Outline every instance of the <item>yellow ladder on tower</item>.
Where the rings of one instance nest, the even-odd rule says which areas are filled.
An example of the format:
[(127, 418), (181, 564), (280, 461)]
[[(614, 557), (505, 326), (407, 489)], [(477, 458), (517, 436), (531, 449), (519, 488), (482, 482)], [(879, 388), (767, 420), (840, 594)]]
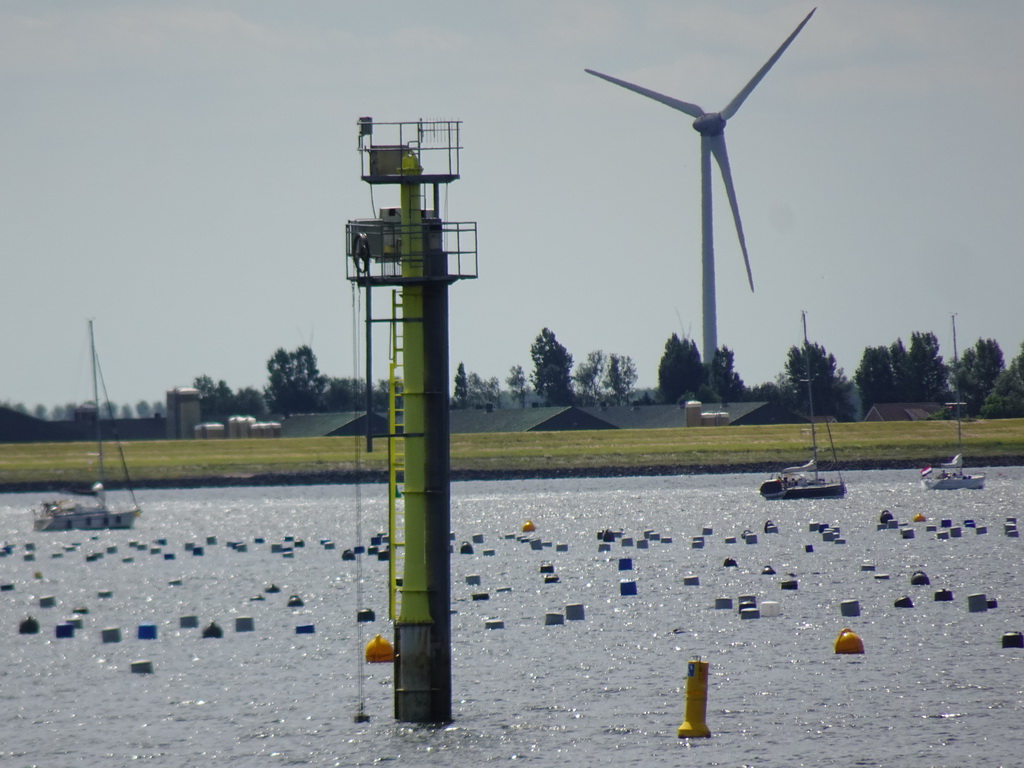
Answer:
[(405, 537), (403, 492), (405, 467), (404, 432), (405, 423), (404, 416), (403, 346), (404, 342), (402, 301), (400, 291), (392, 291), (391, 354), (389, 373), (388, 441), (389, 477), (389, 538), (390, 546), (389, 569), (389, 615), (392, 620), (396, 620), (400, 612), (401, 576), (404, 571)]

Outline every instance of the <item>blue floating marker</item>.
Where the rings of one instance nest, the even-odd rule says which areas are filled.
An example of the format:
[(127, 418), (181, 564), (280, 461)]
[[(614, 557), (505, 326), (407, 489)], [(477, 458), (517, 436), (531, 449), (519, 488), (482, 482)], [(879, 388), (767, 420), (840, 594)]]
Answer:
[(139, 640), (153, 640), (157, 639), (157, 626), (154, 624), (139, 624), (137, 631), (137, 636)]
[(295, 634), (315, 634), (315, 626), (311, 624), (306, 625), (298, 625), (295, 630)]
[(204, 556), (205, 552), (204, 551), (204, 547), (200, 546), (194, 546), (192, 552), (193, 556)]
[(620, 558), (618, 561), (618, 571), (629, 571), (633, 569), (633, 562), (631, 558)]
[(55, 630), (56, 638), (61, 639), (74, 637), (74, 630), (75, 628), (73, 624), (65, 622), (66, 623), (56, 624)]
[(164, 560), (175, 560), (177, 556), (173, 553), (164, 553), (163, 556)]
[(634, 581), (622, 581), (620, 584), (620, 596), (633, 596), (637, 595), (637, 583)]

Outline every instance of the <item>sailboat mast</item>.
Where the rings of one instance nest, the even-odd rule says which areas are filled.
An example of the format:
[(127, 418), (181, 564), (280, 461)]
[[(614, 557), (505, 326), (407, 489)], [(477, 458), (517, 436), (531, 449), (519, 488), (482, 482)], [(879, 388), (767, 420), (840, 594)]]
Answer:
[(95, 409), (95, 436), (97, 444), (98, 468), (98, 482), (105, 485), (105, 480), (103, 460), (102, 439), (101, 426), (100, 422), (101, 414), (97, 373), (97, 361), (93, 328), (93, 322), (90, 318), (88, 322), (90, 342), (92, 377), (92, 381)]
[(953, 350), (954, 358), (953, 370), (955, 397), (956, 397), (955, 408), (955, 412), (957, 424), (957, 433), (958, 437), (957, 450), (958, 455), (962, 453), (961, 414), (960, 415), (961, 398), (959, 382), (960, 378), (960, 374), (958, 364), (958, 358), (955, 319), (955, 313), (951, 316), (952, 324)]
[(809, 411), (812, 439), (812, 458), (814, 462), (814, 470), (815, 480), (818, 480), (817, 457), (817, 452), (815, 422), (812, 389), (811, 378), (811, 360), (809, 343), (807, 334), (806, 311), (802, 311), (802, 318), (805, 360), (807, 375), (807, 386)]

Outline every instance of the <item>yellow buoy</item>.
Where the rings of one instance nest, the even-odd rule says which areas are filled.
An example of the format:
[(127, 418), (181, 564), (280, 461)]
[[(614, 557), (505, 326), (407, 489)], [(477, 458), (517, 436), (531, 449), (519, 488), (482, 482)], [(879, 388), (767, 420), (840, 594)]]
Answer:
[(707, 689), (709, 663), (696, 659), (688, 662), (688, 670), (686, 692), (686, 701), (684, 721), (679, 727), (677, 733), (678, 738), (710, 737), (711, 733), (706, 723)]
[(917, 513), (913, 518), (914, 523), (915, 522), (925, 522), (927, 518), (926, 517), (923, 513)]
[(836, 639), (834, 649), (836, 654), (864, 654), (864, 647), (862, 639), (854, 632), (848, 628), (843, 628)]
[(531, 520), (526, 520), (522, 526), (522, 532), (535, 532), (535, 526)]
[(365, 650), (365, 657), (367, 662), (372, 663), (388, 663), (394, 661), (394, 650), (392, 644), (378, 633), (376, 636), (367, 643)]

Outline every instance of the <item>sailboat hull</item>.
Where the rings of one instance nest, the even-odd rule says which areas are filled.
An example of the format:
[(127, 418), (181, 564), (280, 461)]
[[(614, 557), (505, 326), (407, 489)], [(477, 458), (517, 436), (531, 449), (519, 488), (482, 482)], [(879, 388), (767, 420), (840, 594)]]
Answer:
[(33, 530), (40, 531), (91, 530), (114, 529), (132, 529), (139, 514), (138, 509), (121, 512), (114, 512), (103, 507), (81, 505), (67, 502), (43, 502), (33, 522)]
[(944, 477), (931, 477), (922, 479), (921, 484), (923, 489), (928, 490), (956, 490), (960, 489), (979, 490), (984, 489), (985, 475), (971, 475), (957, 474)]
[(844, 498), (846, 491), (845, 483), (841, 481), (822, 481), (815, 482), (803, 480), (792, 482), (785, 482), (780, 478), (774, 478), (764, 482), (760, 488), (761, 496), (768, 500)]

